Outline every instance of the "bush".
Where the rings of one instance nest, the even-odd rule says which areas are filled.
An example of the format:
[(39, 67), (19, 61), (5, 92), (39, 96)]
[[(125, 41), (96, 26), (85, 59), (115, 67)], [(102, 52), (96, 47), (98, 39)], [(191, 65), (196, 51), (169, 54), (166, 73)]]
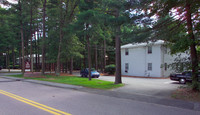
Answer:
[(15, 65), (14, 69), (20, 69), (20, 66), (19, 65)]
[(113, 64), (105, 66), (105, 73), (109, 73), (107, 74), (112, 75), (115, 73), (115, 66), (116, 65)]
[(10, 69), (19, 69), (19, 65), (15, 65), (15, 67), (12, 66), (14, 65), (9, 65)]
[(200, 84), (197, 80), (196, 82), (193, 81), (190, 86), (191, 88), (197, 91), (200, 91)]

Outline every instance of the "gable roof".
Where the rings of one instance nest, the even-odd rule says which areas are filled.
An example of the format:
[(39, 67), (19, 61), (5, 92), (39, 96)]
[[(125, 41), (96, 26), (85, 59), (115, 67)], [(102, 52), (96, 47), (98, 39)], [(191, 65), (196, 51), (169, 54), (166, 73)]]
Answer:
[(154, 42), (152, 42), (152, 41), (140, 43), (131, 43), (124, 45), (121, 46), (121, 49), (129, 48), (133, 48), (146, 46), (151, 45), (160, 45), (165, 44), (165, 41), (163, 40), (158, 40)]

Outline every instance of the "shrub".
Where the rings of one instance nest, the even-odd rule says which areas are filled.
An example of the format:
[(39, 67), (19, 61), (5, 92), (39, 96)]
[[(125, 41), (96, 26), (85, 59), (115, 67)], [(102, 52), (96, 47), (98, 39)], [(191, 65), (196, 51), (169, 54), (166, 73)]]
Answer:
[(14, 69), (19, 69), (21, 67), (19, 65), (15, 65)]
[(15, 67), (12, 66), (14, 65), (9, 65), (10, 69), (19, 69), (19, 65), (15, 65)]
[(113, 64), (105, 66), (105, 73), (109, 73), (107, 74), (111, 75), (115, 73), (115, 66), (116, 65)]

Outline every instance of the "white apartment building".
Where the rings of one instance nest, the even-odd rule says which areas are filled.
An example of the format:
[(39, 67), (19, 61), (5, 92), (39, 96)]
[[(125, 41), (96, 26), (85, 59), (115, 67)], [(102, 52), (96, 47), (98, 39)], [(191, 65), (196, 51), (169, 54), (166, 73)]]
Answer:
[[(165, 46), (165, 42), (163, 40), (159, 40), (155, 42), (143, 43), (128, 44), (121, 46), (121, 59), (122, 75), (136, 76), (155, 77), (167, 77), (171, 74), (169, 73), (175, 72), (170, 68), (168, 68), (168, 65), (174, 62), (174, 59), (178, 56), (174, 55), (171, 55), (170, 53), (170, 49)], [(189, 56), (186, 53), (180, 53), (181, 57)]]

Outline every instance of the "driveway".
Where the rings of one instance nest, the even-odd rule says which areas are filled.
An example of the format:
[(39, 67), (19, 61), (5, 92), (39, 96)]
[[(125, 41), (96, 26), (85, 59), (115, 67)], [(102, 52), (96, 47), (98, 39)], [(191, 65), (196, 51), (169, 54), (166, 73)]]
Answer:
[[(114, 89), (111, 89), (114, 91), (127, 93), (134, 94), (150, 96), (154, 96), (159, 97), (169, 98), (171, 97), (171, 93), (177, 89), (179, 87), (185, 85), (182, 85), (175, 81), (171, 81), (168, 77), (168, 79), (160, 79), (142, 78), (126, 77), (122, 77), (122, 82), (126, 85), (123, 87), (118, 88)], [(114, 83), (115, 77), (113, 76), (101, 76), (97, 79), (99, 79), (107, 81), (113, 81)], [(79, 73), (74, 73), (74, 75), (79, 76), (80, 76)]]
[[(176, 90), (178, 87), (182, 86), (182, 85), (175, 81), (171, 81), (170, 79), (158, 79), (142, 78), (124, 77), (122, 77), (122, 81), (125, 85), (125, 86), (120, 88), (114, 89), (112, 90), (115, 91), (124, 92), (133, 94), (137, 94), (150, 96), (154, 96), (161, 97), (170, 98), (172, 92)], [(109, 81), (114, 81), (115, 77), (113, 76), (102, 76), (98, 79)]]

